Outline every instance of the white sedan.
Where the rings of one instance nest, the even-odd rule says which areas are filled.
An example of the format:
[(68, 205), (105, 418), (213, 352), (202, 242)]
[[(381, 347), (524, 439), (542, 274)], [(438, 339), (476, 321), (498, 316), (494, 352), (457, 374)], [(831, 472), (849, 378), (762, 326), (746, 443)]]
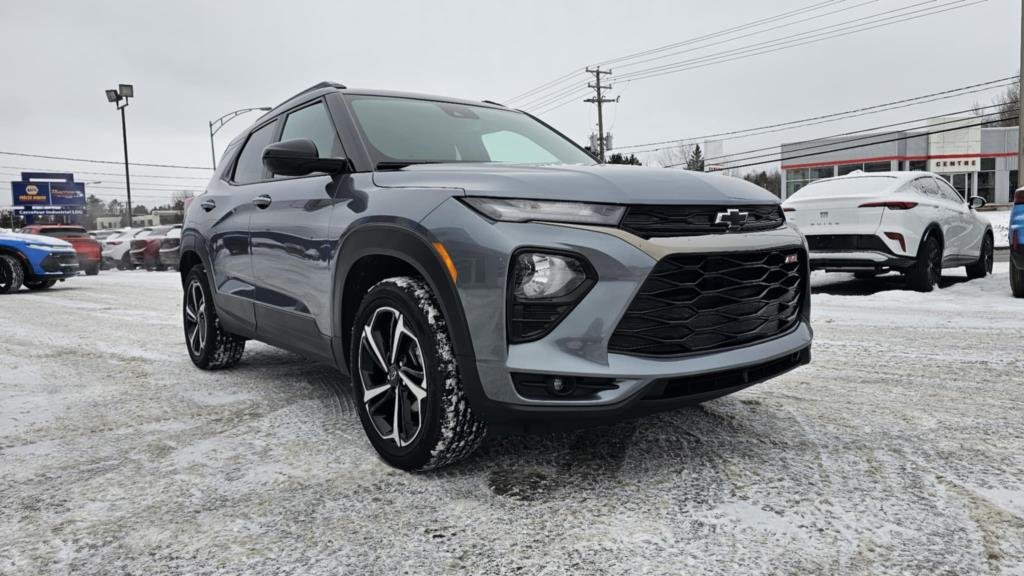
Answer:
[(850, 175), (813, 182), (789, 197), (783, 204), (787, 219), (805, 235), (808, 242), (811, 267), (829, 272), (852, 272), (861, 278), (892, 271), (903, 273), (911, 289), (929, 292), (937, 283), (943, 268), (966, 266), (970, 278), (981, 278), (992, 271), (994, 240), (991, 224), (974, 211), (986, 204), (982, 197), (963, 198), (947, 181), (931, 173), (917, 172), (894, 172), (872, 173), (856, 172)]

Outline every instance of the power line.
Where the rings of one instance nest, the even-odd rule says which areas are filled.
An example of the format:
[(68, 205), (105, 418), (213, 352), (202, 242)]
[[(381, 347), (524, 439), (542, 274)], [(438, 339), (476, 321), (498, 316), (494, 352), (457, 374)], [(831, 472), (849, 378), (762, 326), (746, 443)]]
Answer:
[(823, 7), (844, 2), (849, 0), (831, 0), (817, 3), (773, 16), (760, 19), (741, 25), (659, 47), (642, 51), (600, 62), (599, 65), (608, 65), (620, 63), (623, 61), (695, 43), (740, 31), (762, 24), (784, 19), (790, 16), (798, 15), (802, 13), (814, 11)]
[[(989, 0), (976, 0), (963, 5), (968, 0), (954, 0), (947, 4), (887, 18), (874, 22), (859, 24), (843, 29), (835, 30), (826, 33), (820, 32), (816, 34), (805, 33), (783, 40), (770, 41), (732, 50), (687, 61), (672, 63), (624, 74), (621, 79), (647, 79), (684, 71), (692, 70), (777, 52), (788, 49), (851, 35), (896, 24), (908, 22), (949, 11), (963, 9)], [(800, 35), (808, 38), (799, 39)], [(907, 17), (911, 14), (918, 14), (915, 16)], [(777, 47), (770, 47), (774, 43)]]
[[(846, 36), (896, 24), (911, 21), (946, 12), (966, 8), (989, 0), (977, 0), (964, 4), (968, 0), (956, 0), (945, 4), (874, 21), (854, 25), (827, 32), (819, 31), (829, 28), (838, 28), (842, 23), (788, 37), (752, 44), (697, 58), (624, 73), (620, 76), (620, 80), (642, 80), (726, 63)], [(533, 105), (537, 109), (543, 105), (549, 106), (536, 114), (545, 114), (570, 103), (577, 95), (573, 94), (564, 101), (560, 101), (561, 96), (555, 96), (549, 101)], [(873, 18), (896, 11), (902, 11), (920, 4), (915, 4), (903, 8), (879, 13), (845, 23)]]
[[(784, 156), (787, 160), (792, 153), (815, 150), (815, 154), (826, 154), (833, 151), (834, 147), (855, 142), (868, 141), (872, 144), (877, 143), (877, 138), (883, 138), (889, 134), (876, 132), (861, 137), (838, 141), (835, 140), (854, 133), (839, 134), (795, 144), (811, 144), (807, 146), (795, 148), (782, 152), (776, 152), (758, 155), (754, 153), (769, 150), (780, 150), (779, 146), (746, 151), (727, 155), (733, 157), (744, 156), (727, 162), (741, 162), (764, 158), (773, 158), (777, 156)], [(954, 124), (960, 124), (966, 120), (963, 118), (952, 118), (945, 121), (923, 126), (918, 128), (929, 128)], [(1001, 110), (984, 114), (978, 116), (979, 119), (1001, 114)], [(916, 121), (918, 122), (946, 118), (943, 116), (937, 116)], [(874, 131), (884, 127), (876, 127), (862, 132)], [(915, 128), (905, 128), (901, 131), (913, 130)], [(721, 156), (714, 159), (719, 160), (727, 156)], [(823, 140), (834, 140), (829, 143)], [(924, 135), (917, 132), (917, 136)]]
[[(616, 150), (627, 150), (672, 144), (679, 144), (714, 139), (724, 139), (731, 136), (745, 135), (760, 135), (824, 123), (819, 121), (837, 121), (890, 111), (991, 90), (1007, 86), (1006, 82), (1018, 79), (1016, 75), (999, 79), (875, 105), (849, 110), (779, 123), (685, 138), (622, 146), (618, 146)], [(654, 152), (665, 148), (656, 148), (649, 150), (639, 150), (639, 152)]]
[[(1018, 115), (1013, 117), (1004, 118), (935, 131), (922, 132), (911, 135), (878, 141), (874, 141), (870, 143), (841, 148), (830, 149), (828, 152), (837, 152), (858, 149), (881, 144), (894, 142), (960, 130), (970, 128), (1000, 123), (1004, 120), (1010, 120), (1017, 119)], [(769, 163), (782, 160), (781, 152), (779, 157), (774, 160), (768, 160), (747, 164), (717, 168), (711, 171), (713, 172), (743, 168), (763, 165)], [(786, 156), (784, 160), (791, 160), (821, 155), (821, 152), (792, 156)], [(686, 163), (675, 163), (665, 167), (678, 167)]]
[[(122, 161), (99, 160), (34, 154), (0, 151), (0, 155), (14, 156), (58, 160), (79, 162), (105, 164), (124, 165)], [(129, 165), (137, 166), (167, 168), (171, 168), (197, 170), (211, 170), (211, 167), (165, 164), (143, 163), (134, 162)]]
[[(926, 121), (951, 117), (960, 114), (966, 114), (1001, 106), (1001, 104), (995, 104), (986, 106), (976, 107), (918, 119), (879, 126), (827, 136), (823, 138), (838, 138), (871, 132), (876, 132), (880, 130), (911, 124), (915, 124)], [(718, 160), (764, 151), (777, 149), (778, 145), (761, 148), (748, 150), (740, 152), (725, 154), (712, 158), (706, 158), (706, 161)], [(821, 138), (791, 143), (795, 145), (814, 142), (822, 140)], [(981, 117), (999, 113), (995, 112), (978, 115)], [(812, 149), (819, 146), (812, 146), (806, 149)], [(804, 149), (795, 149), (791, 151), (800, 151)], [(911, 128), (903, 128), (906, 130)]]
[[(824, 7), (848, 1), (849, 0), (827, 0), (775, 15), (755, 20), (747, 23), (678, 42), (602, 61), (598, 65), (606, 65), (621, 62), (650, 54), (725, 36), (741, 31), (801, 14), (814, 11)], [(548, 92), (547, 96), (534, 97), (534, 101), (544, 100), (552, 96), (553, 92), (564, 93), (565, 87), (555, 88), (566, 81), (579, 76), (581, 71), (577, 70), (509, 99), (509, 102), (517, 101), (531, 95), (536, 95), (543, 92)], [(528, 102), (517, 107), (524, 108), (528, 105), (535, 107), (540, 106)]]
[[(721, 58), (739, 53), (762, 49), (780, 44), (797, 42), (804, 37), (812, 37), (832, 34), (836, 31), (868, 25), (873, 22), (863, 22), (874, 19), (880, 21), (897, 19), (921, 12), (941, 8), (935, 6), (893, 16), (888, 16), (927, 4), (932, 4), (938, 0), (921, 0), (915, 3), (897, 8), (884, 10), (854, 19), (844, 20), (837, 23), (818, 27), (802, 32), (790, 34), (729, 49), (687, 60), (677, 61), (650, 67), (626, 73), (622, 76), (631, 75), (638, 76), (707, 60)], [(951, 0), (954, 4), (964, 2), (968, 0)]]
[[(200, 180), (204, 182), (210, 181), (208, 177), (186, 176), (177, 176), (161, 175), (132, 173), (131, 177), (155, 178), (166, 179), (189, 180)], [(10, 169), (28, 172), (50, 172), (56, 170), (52, 168), (32, 168), (17, 166), (0, 165), (0, 168)], [(123, 177), (124, 173), (99, 172), (83, 170), (74, 170), (73, 174), (105, 175)]]

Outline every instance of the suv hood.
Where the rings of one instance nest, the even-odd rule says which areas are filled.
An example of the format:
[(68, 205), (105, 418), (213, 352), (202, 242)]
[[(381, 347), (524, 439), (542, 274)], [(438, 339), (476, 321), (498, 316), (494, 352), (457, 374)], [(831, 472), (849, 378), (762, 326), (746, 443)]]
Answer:
[(72, 246), (69, 242), (56, 238), (42, 235), (15, 233), (4, 233), (0, 235), (0, 243), (7, 241), (11, 241), (19, 243), (42, 245), (57, 247), (71, 248)]
[(745, 180), (713, 174), (674, 169), (608, 165), (579, 166), (575, 165), (499, 165), (482, 163), (417, 164), (397, 171), (378, 171), (373, 174), (374, 183), (381, 187), (447, 188), (462, 189), (467, 195), (627, 204), (778, 204), (779, 200), (769, 192)]

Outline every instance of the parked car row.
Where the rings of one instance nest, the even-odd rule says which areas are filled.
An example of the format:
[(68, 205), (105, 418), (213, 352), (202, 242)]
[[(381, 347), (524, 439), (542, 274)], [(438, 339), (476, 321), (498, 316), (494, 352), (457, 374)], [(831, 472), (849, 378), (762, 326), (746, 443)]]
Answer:
[(98, 238), (102, 236), (102, 256), (105, 267), (123, 270), (142, 268), (149, 270), (161, 270), (177, 267), (178, 255), (181, 233), (181, 225), (166, 225), (151, 227), (118, 229), (111, 231), (98, 231), (94, 233)]
[(61, 239), (71, 244), (77, 256), (79, 267), (88, 275), (97, 275), (101, 267), (101, 244), (88, 233), (84, 227), (71, 225), (34, 224), (21, 228), (20, 233), (25, 234), (46, 236)]

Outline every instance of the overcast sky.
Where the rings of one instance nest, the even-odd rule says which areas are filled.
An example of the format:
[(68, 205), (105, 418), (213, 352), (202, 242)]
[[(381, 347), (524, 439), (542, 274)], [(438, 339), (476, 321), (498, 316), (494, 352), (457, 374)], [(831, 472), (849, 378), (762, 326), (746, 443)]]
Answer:
[[(0, 94), (0, 151), (114, 160), (122, 159), (120, 120), (102, 92), (120, 82), (134, 84), (136, 95), (127, 110), (131, 161), (206, 166), (210, 163), (207, 121), (239, 107), (273, 105), (321, 79), (354, 86), (406, 90), (501, 102), (586, 65), (710, 33), (815, 4), (821, 0), (728, 1), (664, 0), (625, 2), (619, 0), (490, 2), (485, 0), (340, 2), (83, 1), (5, 0), (0, 5), (0, 66), (6, 79)], [(989, 0), (958, 10), (778, 52), (627, 83), (610, 79), (621, 102), (607, 107), (606, 123), (618, 146), (699, 135), (803, 118), (906, 98), (1008, 76), (1019, 70), (1020, 0)], [(725, 142), (727, 153), (955, 111), (992, 100), (994, 91), (800, 130)], [(692, 53), (627, 68), (611, 65), (616, 74), (803, 32), (910, 5), (939, 6), (952, 0), (835, 0), (829, 10), (847, 11)], [(21, 167), (74, 171), (79, 181), (103, 181), (88, 189), (107, 198), (122, 194), (123, 177), (85, 172), (121, 172), (120, 167), (0, 156), (0, 177), (9, 182)], [(209, 172), (133, 167), (133, 199), (148, 206), (166, 202), (175, 183), (199, 189)], [(593, 106), (574, 101), (542, 117), (577, 141), (585, 142), (597, 117)], [(229, 140), (257, 117), (253, 114), (235, 120), (217, 135), (218, 155)], [(192, 178), (176, 180), (155, 175)]]

